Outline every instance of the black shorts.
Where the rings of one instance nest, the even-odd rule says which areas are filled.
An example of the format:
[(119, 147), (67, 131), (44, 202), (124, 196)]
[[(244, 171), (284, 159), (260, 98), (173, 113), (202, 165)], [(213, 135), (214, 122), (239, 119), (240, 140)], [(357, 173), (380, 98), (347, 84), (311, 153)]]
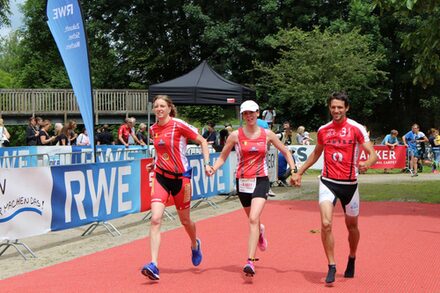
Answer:
[(243, 207), (250, 207), (252, 199), (257, 197), (267, 199), (269, 190), (270, 188), (270, 183), (268, 178), (267, 176), (265, 177), (257, 177), (256, 180), (256, 186), (253, 192), (254, 193), (250, 193), (240, 192), (239, 187), (239, 179), (237, 178), (236, 177), (237, 194)]
[(359, 207), (360, 203), (359, 198), (358, 183), (355, 181), (351, 182), (345, 181), (339, 181), (326, 178), (320, 176), (319, 195), (319, 203), (322, 203), (324, 201), (331, 201), (335, 207), (337, 199), (340, 199), (344, 212), (346, 215), (355, 217), (359, 215)]

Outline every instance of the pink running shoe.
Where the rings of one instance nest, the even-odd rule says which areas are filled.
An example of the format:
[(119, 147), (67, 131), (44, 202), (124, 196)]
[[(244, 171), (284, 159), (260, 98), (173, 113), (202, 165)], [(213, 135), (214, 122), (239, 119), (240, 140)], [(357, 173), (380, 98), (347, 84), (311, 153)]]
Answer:
[(267, 248), (268, 244), (267, 240), (264, 236), (265, 230), (265, 226), (262, 224), (260, 224), (260, 231), (258, 243), (258, 247), (261, 251), (265, 251)]
[(245, 274), (245, 276), (249, 277), (253, 277), (255, 274), (255, 268), (253, 262), (253, 261), (248, 260), (245, 266), (244, 265), (243, 271)]

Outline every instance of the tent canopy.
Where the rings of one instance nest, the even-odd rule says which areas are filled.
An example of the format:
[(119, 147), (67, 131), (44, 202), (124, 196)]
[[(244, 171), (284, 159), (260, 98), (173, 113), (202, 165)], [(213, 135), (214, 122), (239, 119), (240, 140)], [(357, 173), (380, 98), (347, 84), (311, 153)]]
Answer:
[(200, 65), (188, 73), (169, 81), (152, 85), (149, 88), (149, 100), (151, 103), (155, 96), (161, 94), (170, 96), (174, 104), (199, 105), (240, 105), (242, 101), (255, 98), (255, 91), (239, 84), (232, 82), (224, 78), (216, 72), (204, 60)]

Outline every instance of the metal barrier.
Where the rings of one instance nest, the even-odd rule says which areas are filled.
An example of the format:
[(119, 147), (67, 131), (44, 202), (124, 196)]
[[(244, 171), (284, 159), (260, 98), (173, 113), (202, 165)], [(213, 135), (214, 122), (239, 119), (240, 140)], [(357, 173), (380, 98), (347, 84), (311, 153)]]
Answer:
[[(0, 156), (0, 168), (15, 168), (38, 167), (69, 165), (83, 164), (93, 162), (93, 151), (90, 149), (86, 149), (79, 152), (74, 152), (54, 153), (50, 154), (46, 153), (35, 154), (15, 155)], [(96, 151), (96, 157), (102, 162), (100, 163), (114, 161), (122, 161), (140, 159), (149, 157), (150, 152), (148, 148), (144, 148), (140, 149), (121, 149), (115, 150), (111, 153), (107, 153), (100, 151)]]
[(49, 166), (50, 162), (49, 155), (45, 153), (40, 154), (36, 154), (16, 155), (0, 156), (0, 168), (16, 168), (33, 167), (37, 166), (38, 167), (42, 167)]

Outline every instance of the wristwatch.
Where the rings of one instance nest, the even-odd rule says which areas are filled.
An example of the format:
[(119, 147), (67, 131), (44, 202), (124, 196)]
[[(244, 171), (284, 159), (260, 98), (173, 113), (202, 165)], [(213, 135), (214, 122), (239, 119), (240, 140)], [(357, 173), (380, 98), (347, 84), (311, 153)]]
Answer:
[(210, 161), (205, 162), (205, 160), (203, 164), (204, 166), (205, 167), (210, 165)]
[(291, 169), (291, 174), (299, 173), (298, 172), (298, 170), (296, 166), (295, 167), (294, 169)]

